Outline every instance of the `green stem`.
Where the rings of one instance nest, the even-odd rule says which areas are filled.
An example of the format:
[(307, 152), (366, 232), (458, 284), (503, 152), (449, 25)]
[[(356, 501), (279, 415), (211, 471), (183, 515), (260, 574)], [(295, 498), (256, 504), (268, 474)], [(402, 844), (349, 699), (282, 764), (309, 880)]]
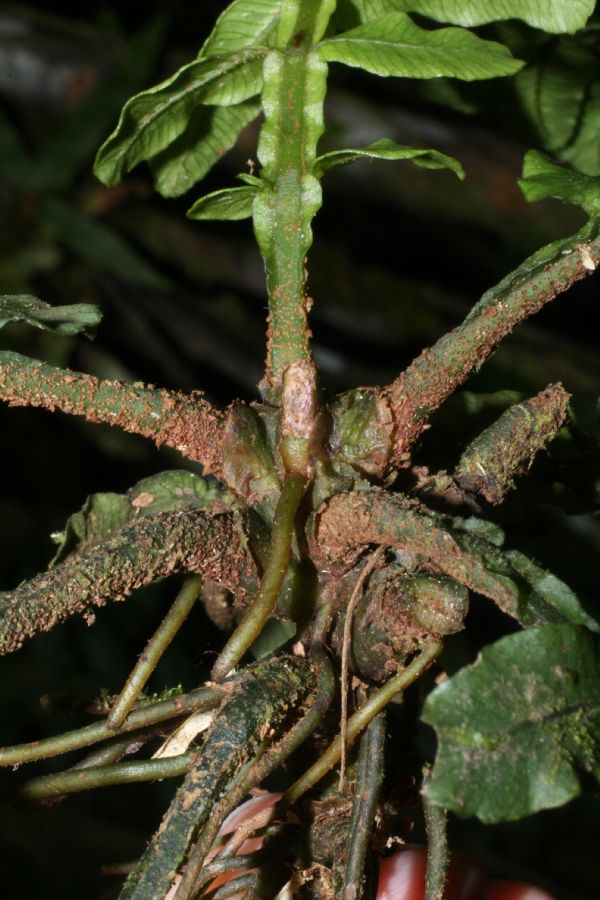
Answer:
[(242, 620), (224, 647), (213, 668), (211, 675), (212, 679), (217, 682), (223, 680), (237, 664), (259, 634), (274, 610), (287, 569), (290, 557), (295, 518), (306, 487), (306, 480), (302, 475), (291, 474), (285, 479), (274, 515), (270, 544), (262, 580), (256, 596), (248, 608)]
[(176, 599), (140, 657), (113, 706), (107, 720), (108, 726), (114, 729), (121, 727), (163, 654), (181, 627), (195, 603), (202, 589), (202, 580), (200, 576), (194, 576), (186, 580)]
[[(16, 766), (53, 757), (89, 746), (101, 741), (113, 738), (117, 735), (103, 720), (83, 728), (40, 741), (0, 748), (0, 766)], [(225, 695), (225, 691), (216, 685), (209, 688), (204, 687), (176, 697), (142, 705), (132, 711), (117, 733), (124, 734), (136, 731), (160, 722), (182, 717), (195, 711), (214, 709), (220, 705)]]
[(192, 900), (206, 883), (203, 865), (208, 852), (217, 840), (219, 831), (226, 817), (236, 809), (251, 790), (260, 783), (256, 775), (256, 769), (265, 752), (266, 744), (264, 740), (257, 749), (255, 757), (245, 764), (241, 770), (237, 772), (226, 787), (223, 798), (213, 805), (209, 817), (196, 842), (188, 854), (183, 875), (177, 889), (174, 900)]
[(363, 591), (365, 583), (383, 554), (383, 547), (379, 546), (367, 560), (358, 577), (345, 613), (344, 622), (342, 654), (341, 659), (341, 676), (340, 680), (341, 698), (340, 734), (342, 745), (339, 786), (338, 790), (341, 794), (344, 789), (347, 743), (346, 739), (348, 699), (348, 684), (349, 656), (352, 642), (351, 635), (351, 630), (355, 611)]
[(165, 445), (176, 449), (186, 457), (199, 462), (218, 477), (222, 468), (221, 449), (225, 420), (224, 414), (216, 409), (197, 392), (188, 395), (180, 392), (156, 389), (142, 385), (97, 379), (93, 376), (60, 368), (11, 352), (0, 352), (0, 398), (13, 406), (36, 406), (52, 411), (57, 410), (82, 417), (91, 422), (106, 423), (153, 440), (157, 446)]
[(371, 838), (371, 833), (384, 774), (384, 751), (386, 732), (386, 716), (384, 711), (373, 718), (361, 740), (358, 758), (357, 774), (350, 826), (350, 833), (347, 860), (342, 891), (342, 900), (357, 900), (364, 894), (364, 871)]
[(102, 767), (118, 763), (128, 752), (133, 747), (140, 750), (142, 745), (150, 739), (150, 735), (144, 733), (143, 736), (128, 736), (115, 740), (96, 749), (88, 754), (71, 768), (72, 771)]
[(447, 811), (442, 807), (432, 804), (424, 793), (423, 798), (423, 805), (427, 834), (427, 864), (425, 893), (424, 900), (444, 900), (444, 896), (449, 858), (447, 836)]
[[(395, 695), (407, 688), (422, 675), (441, 652), (443, 645), (440, 641), (434, 641), (428, 644), (423, 644), (420, 653), (407, 668), (400, 672), (379, 689), (375, 691), (348, 721), (347, 732), (347, 743), (351, 744), (372, 719), (385, 708)], [(339, 734), (322, 755), (285, 793), (282, 802), (285, 806), (292, 805), (318, 782), (340, 761), (342, 750), (342, 738)]]
[(110, 600), (124, 599), (138, 588), (181, 571), (202, 574), (231, 589), (237, 589), (243, 580), (254, 568), (239, 517), (233, 513), (212, 514), (203, 510), (190, 508), (141, 518), (119, 530), (108, 540), (67, 558), (64, 562), (24, 583), (14, 590), (0, 594), (0, 654), (15, 651), (28, 639), (77, 614), (87, 614), (95, 606), (101, 606)]
[(265, 262), (270, 313), (268, 339), (266, 386), (277, 395), (285, 369), (296, 360), (310, 361), (306, 287), (305, 258), (312, 241), (311, 221), (321, 205), (321, 188), (312, 171), (318, 141), (323, 131), (323, 104), (326, 88), (327, 67), (313, 50), (324, 31), (335, 4), (332, 0), (283, 0), (275, 49), (267, 57), (265, 63), (265, 84), (262, 96), (265, 117), (258, 148), (258, 158), (262, 166), (261, 176), (268, 186), (256, 198), (254, 209), (254, 226), (259, 247)]
[(163, 759), (138, 761), (94, 768), (79, 769), (40, 777), (32, 780), (21, 788), (21, 794), (29, 799), (37, 800), (119, 784), (149, 781), (178, 776), (185, 774), (194, 758), (195, 753), (186, 753), (178, 756)]

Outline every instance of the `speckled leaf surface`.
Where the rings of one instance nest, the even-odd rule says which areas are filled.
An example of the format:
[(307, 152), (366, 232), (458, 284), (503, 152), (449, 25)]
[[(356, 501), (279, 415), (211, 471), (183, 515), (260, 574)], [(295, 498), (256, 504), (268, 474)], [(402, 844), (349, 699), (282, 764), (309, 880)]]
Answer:
[(584, 629), (567, 625), (550, 625), (513, 634), (484, 649), (477, 661), (438, 686), (430, 695), (424, 707), (423, 719), (435, 728), (440, 746), (427, 792), (430, 799), (462, 816), (475, 815), (487, 823), (521, 818), (540, 810), (560, 806), (582, 792), (582, 776), (588, 783), (600, 781), (600, 662), (597, 638)]
[(192, 507), (203, 508), (209, 506), (221, 492), (217, 484), (186, 470), (171, 470), (152, 475), (140, 481), (125, 494), (109, 493), (99, 493), (89, 496), (81, 509), (70, 516), (63, 530), (52, 535), (54, 541), (58, 546), (52, 565), (60, 563), (73, 552), (79, 552), (104, 540), (137, 517), (145, 517)]

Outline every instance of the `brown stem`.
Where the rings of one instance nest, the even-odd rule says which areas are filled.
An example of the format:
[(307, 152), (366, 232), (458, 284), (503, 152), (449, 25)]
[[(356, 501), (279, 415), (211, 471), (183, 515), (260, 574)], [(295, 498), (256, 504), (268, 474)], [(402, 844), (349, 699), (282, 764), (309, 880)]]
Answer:
[(400, 496), (374, 489), (337, 495), (326, 502), (316, 516), (314, 531), (313, 559), (317, 565), (336, 574), (352, 565), (361, 549), (369, 544), (381, 544), (409, 551), (426, 560), (437, 570), (469, 588), (493, 600), (506, 614), (519, 619), (519, 600), (504, 579), (493, 571), (488, 571), (479, 557), (461, 546), (450, 530), (443, 527), (443, 523), (424, 509)]
[(426, 428), (429, 417), (472, 373), (478, 370), (500, 341), (510, 333), (516, 325), (537, 312), (547, 303), (578, 281), (590, 275), (600, 263), (600, 249), (599, 224), (592, 221), (577, 234), (541, 249), (495, 287), (487, 291), (461, 324), (419, 355), (385, 392), (394, 420), (393, 448), (390, 464), (394, 466), (406, 465), (409, 448)]
[(210, 472), (219, 477), (222, 468), (221, 449), (226, 415), (212, 406), (198, 391), (191, 394), (108, 380), (100, 381), (94, 376), (54, 367), (15, 353), (2, 352), (0, 356), (0, 399), (12, 406), (36, 406), (52, 411), (56, 410), (83, 417), (90, 422), (110, 424), (151, 439), (159, 446), (164, 445), (176, 449), (184, 456), (202, 464), (206, 473)]
[(512, 487), (513, 479), (524, 465), (530, 464), (537, 452), (554, 437), (566, 419), (570, 396), (559, 383), (550, 386), (531, 399), (510, 407), (488, 428), (483, 431), (464, 451), (454, 475), (462, 490), (479, 493), (489, 502), (496, 504), (501, 502), (507, 490)]
[(0, 594), (0, 654), (18, 650), (26, 640), (78, 613), (90, 616), (91, 607), (104, 605), (110, 600), (122, 600), (138, 588), (178, 572), (192, 572), (211, 579), (231, 589), (236, 589), (245, 578), (254, 574), (254, 564), (249, 553), (240, 519), (232, 513), (212, 514), (203, 510), (187, 509), (140, 519), (116, 532), (112, 538), (81, 553), (72, 555), (56, 567), (22, 584), (13, 591)]

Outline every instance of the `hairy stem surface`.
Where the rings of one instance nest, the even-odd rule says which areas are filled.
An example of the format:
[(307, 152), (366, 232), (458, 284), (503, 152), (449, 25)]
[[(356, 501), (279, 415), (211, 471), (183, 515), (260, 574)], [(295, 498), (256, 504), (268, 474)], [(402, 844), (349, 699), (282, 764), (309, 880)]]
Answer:
[(315, 670), (306, 660), (276, 659), (253, 668), (254, 677), (245, 682), (224, 706), (207, 733), (202, 747), (177, 793), (161, 825), (125, 886), (121, 896), (133, 900), (163, 900), (190, 846), (209, 818), (214, 806), (223, 795), (229, 782), (255, 757), (257, 749), (264, 741), (261, 737), (261, 729), (277, 728), (296, 705), (314, 690)]
[(201, 463), (207, 471), (219, 475), (222, 467), (221, 448), (225, 415), (205, 400), (200, 392), (189, 394), (115, 381), (101, 381), (93, 376), (56, 367), (15, 353), (3, 352), (0, 356), (0, 399), (12, 406), (35, 406), (51, 411), (57, 410), (82, 417), (91, 422), (109, 424), (153, 440), (157, 446), (164, 445), (178, 450), (183, 456)]
[(232, 513), (211, 514), (195, 508), (142, 518), (116, 532), (110, 540), (93, 546), (79, 554), (72, 554), (64, 562), (21, 585), (13, 591), (0, 594), (0, 653), (6, 653), (19, 649), (25, 641), (76, 614), (88, 614), (93, 607), (101, 606), (112, 600), (122, 600), (138, 588), (175, 573), (183, 571), (198, 573), (231, 589), (237, 589), (244, 577), (252, 573), (254, 566), (239, 519)]
[(600, 263), (600, 223), (592, 221), (574, 236), (541, 249), (496, 286), (487, 291), (461, 324), (446, 334), (435, 344), (421, 353), (386, 391), (395, 422), (393, 465), (401, 465), (407, 461), (409, 448), (427, 427), (429, 415), (443, 403), (473, 372), (477, 371), (499, 343), (521, 322), (538, 311), (547, 303), (578, 281), (592, 274)]

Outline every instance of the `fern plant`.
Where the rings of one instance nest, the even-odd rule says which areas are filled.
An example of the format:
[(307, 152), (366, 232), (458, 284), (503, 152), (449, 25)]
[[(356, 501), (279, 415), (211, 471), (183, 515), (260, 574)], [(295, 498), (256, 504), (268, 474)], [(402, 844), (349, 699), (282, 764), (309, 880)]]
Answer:
[[(255, 173), (195, 200), (187, 213), (192, 220), (251, 220), (265, 268), (269, 308), (266, 363), (258, 401), (217, 410), (201, 395), (98, 379), (9, 352), (0, 353), (0, 396), (6, 403), (56, 409), (142, 435), (204, 466), (205, 478), (185, 470), (158, 473), (121, 494), (95, 494), (69, 519), (49, 570), (0, 596), (0, 651), (8, 653), (75, 614), (93, 618), (94, 609), (177, 572), (189, 577), (118, 695), (107, 702), (105, 719), (50, 739), (0, 750), (0, 764), (13, 767), (93, 746), (74, 769), (25, 781), (19, 790), (33, 800), (133, 781), (183, 777), (162, 823), (122, 888), (122, 898), (182, 899), (209, 895), (213, 877), (233, 866), (226, 852), (207, 862), (225, 816), (290, 758), (313, 761), (297, 779), (288, 778), (276, 825), (263, 830), (264, 848), (243, 862), (261, 869), (237, 876), (218, 896), (372, 896), (371, 837), (377, 831), (378, 847), (393, 837), (394, 825), (376, 815), (387, 750), (386, 707), (419, 681), (418, 717), (435, 729), (439, 747), (414, 795), (421, 797), (429, 832), (427, 898), (443, 897), (446, 872), (445, 812), (477, 816), (484, 822), (509, 821), (564, 804), (600, 775), (598, 626), (565, 583), (504, 543), (504, 533), (487, 516), (568, 420), (569, 393), (558, 383), (508, 408), (467, 447), (453, 471), (416, 472), (412, 454), (432, 415), (518, 324), (595, 270), (600, 259), (600, 181), (596, 175), (570, 170), (534, 149), (525, 158), (521, 187), (528, 201), (551, 196), (581, 205), (590, 219), (578, 233), (542, 248), (485, 294), (463, 322), (423, 352), (388, 386), (359, 388), (329, 399), (311, 352), (306, 262), (327, 171), (368, 157), (465, 175), (459, 161), (434, 149), (403, 146), (386, 137), (368, 146), (319, 153), (329, 63), (352, 66), (382, 77), (471, 81), (522, 76), (528, 71), (503, 42), (482, 38), (470, 28), (516, 17), (551, 36), (584, 30), (594, 2), (386, 0), (235, 0), (224, 11), (195, 58), (162, 83), (131, 98), (96, 159), (95, 172), (105, 185), (116, 185), (139, 163), (149, 164), (156, 188), (164, 198), (180, 196), (194, 189), (250, 122), (262, 115)], [(210, 597), (231, 597), (232, 630), (205, 683), (189, 693), (147, 698), (142, 692), (156, 664), (202, 594), (211, 613)], [(429, 673), (444, 666), (444, 650), (482, 596), (515, 622), (515, 631), (485, 648), (478, 660), (435, 686)], [(66, 335), (88, 331), (100, 322), (99, 310), (88, 305), (52, 307), (33, 296), (1, 297), (0, 322), (22, 321)], [(329, 825), (302, 804), (308, 793), (329, 813)]]

